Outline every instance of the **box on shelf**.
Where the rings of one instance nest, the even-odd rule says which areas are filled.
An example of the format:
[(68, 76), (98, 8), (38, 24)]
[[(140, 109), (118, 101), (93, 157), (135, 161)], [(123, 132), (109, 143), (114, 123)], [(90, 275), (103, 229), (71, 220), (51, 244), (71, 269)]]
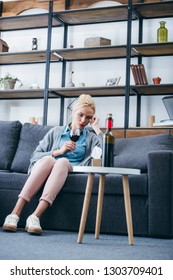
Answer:
[(7, 44), (4, 40), (0, 39), (0, 52), (8, 52), (9, 48)]
[(106, 38), (100, 37), (89, 37), (85, 39), (84, 43), (84, 47), (96, 47), (107, 45), (111, 45), (111, 40)]

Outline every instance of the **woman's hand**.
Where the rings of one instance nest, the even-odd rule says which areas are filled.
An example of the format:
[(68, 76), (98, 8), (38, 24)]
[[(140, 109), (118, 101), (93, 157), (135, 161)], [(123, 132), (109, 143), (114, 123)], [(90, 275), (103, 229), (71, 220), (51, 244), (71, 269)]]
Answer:
[(93, 116), (92, 120), (91, 118), (91, 123), (90, 121), (91, 126), (98, 125), (99, 121), (99, 118), (95, 116)]
[(99, 118), (95, 116), (93, 116), (92, 121), (91, 119), (90, 124), (93, 129), (98, 136), (99, 133), (103, 133), (102, 132), (99, 127), (98, 125), (99, 121)]
[(72, 141), (66, 141), (60, 149), (56, 150), (53, 151), (52, 156), (54, 157), (65, 154), (66, 153), (70, 151), (75, 150), (76, 146), (76, 143)]

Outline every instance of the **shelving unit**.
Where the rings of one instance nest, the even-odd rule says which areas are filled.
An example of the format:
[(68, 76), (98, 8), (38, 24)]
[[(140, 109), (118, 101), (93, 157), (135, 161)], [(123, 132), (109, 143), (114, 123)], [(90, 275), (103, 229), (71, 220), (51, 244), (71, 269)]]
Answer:
[[(44, 99), (44, 124), (47, 124), (47, 118), (48, 102), (49, 98), (60, 98), (60, 124), (63, 124), (64, 104), (64, 98), (76, 98), (83, 93), (90, 94), (95, 97), (115, 96), (121, 96), (125, 98), (125, 105), (124, 128), (127, 129), (129, 125), (129, 102), (131, 96), (137, 96), (137, 108), (136, 125), (140, 127), (141, 96), (158, 95), (169, 95), (173, 94), (173, 83), (156, 85), (130, 85), (130, 64), (131, 58), (137, 58), (140, 64), (143, 57), (169, 56), (173, 56), (173, 42), (161, 43), (142, 43), (143, 25), (143, 21), (147, 19), (173, 17), (173, 1), (145, 3), (138, 4), (128, 0), (128, 4), (110, 7), (72, 10), (68, 10), (53, 12), (53, 1), (49, 5), (49, 13), (25, 16), (5, 17), (0, 17), (0, 31), (10, 31), (40, 28), (44, 28), (48, 30), (47, 49), (36, 51), (12, 53), (0, 53), (0, 65), (7, 65), (41, 63), (46, 63), (45, 84), (45, 88), (36, 90), (28, 89), (21, 89), (10, 91), (0, 90), (0, 99), (31, 99), (40, 98)], [(81, 87), (69, 88), (65, 87), (66, 81), (66, 67), (68, 62), (77, 61), (83, 61), (84, 64), (87, 60), (122, 59), (126, 59), (126, 74), (125, 85), (121, 86), (113, 86)], [(127, 44), (96, 47), (67, 48), (68, 27), (73, 26), (86, 25), (116, 22), (123, 22), (127, 22)], [(62, 63), (62, 79), (60, 88), (49, 88), (49, 81), (50, 63)], [(63, 27), (64, 31), (64, 40), (62, 49), (51, 49), (51, 35), (53, 27)], [(131, 43), (132, 21), (139, 21), (139, 28), (138, 43), (134, 44)]]
[[(171, 56), (173, 55), (173, 42), (157, 43), (143, 43), (142, 36), (143, 38), (143, 24), (144, 20), (154, 19), (161, 18), (168, 18), (173, 16), (173, 1), (166, 1), (162, 2), (154, 2), (150, 3), (132, 4), (132, 8), (133, 12), (137, 16), (139, 23), (139, 27), (138, 44), (131, 44), (131, 48), (136, 51), (136, 54), (138, 58), (138, 63), (141, 63), (143, 57)], [(145, 96), (154, 95), (156, 96), (161, 95), (173, 95), (173, 83), (168, 84), (152, 85), (147, 85), (131, 86), (130, 89), (133, 92), (137, 94), (137, 109), (136, 122), (136, 126), (140, 126), (141, 115), (141, 95)]]
[[(129, 49), (128, 44), (124, 45), (116, 45), (96, 47), (84, 48), (86, 47), (78, 48), (67, 48), (67, 35), (69, 26), (74, 26), (95, 24), (128, 21), (129, 15), (128, 5), (120, 5), (118, 6), (99, 8), (60, 11), (53, 13), (53, 17), (58, 19), (64, 26), (64, 48), (62, 49), (54, 50), (61, 58), (64, 64), (63, 71), (63, 77), (65, 77), (66, 67), (66, 63), (74, 61), (98, 60), (111, 59), (117, 59), (122, 58), (127, 59), (129, 56)], [(65, 88), (65, 78), (62, 82), (62, 88), (54, 89), (53, 92), (56, 92), (61, 98), (61, 107), (60, 116), (62, 116), (64, 112), (64, 98), (73, 97), (77, 97), (83, 93), (90, 94), (95, 97), (115, 96), (126, 96), (129, 91), (127, 85), (121, 86), (112, 86), (114, 87), (105, 86), (77, 88)], [(129, 105), (127, 101), (125, 112), (125, 126), (127, 126), (128, 119), (128, 115), (127, 111)], [(134, 56), (136, 53), (132, 50), (130, 55)], [(64, 123), (63, 122), (63, 118), (60, 117), (60, 124)], [(134, 19), (136, 18), (135, 13), (132, 18)], [(127, 38), (128, 36), (128, 27), (127, 29)], [(125, 100), (128, 100), (127, 96)]]
[(15, 65), (39, 64), (41, 63), (46, 65), (45, 82), (45, 87), (40, 89), (20, 88), (12, 90), (0, 90), (0, 100), (15, 100), (24, 99), (22, 100), (31, 99), (44, 99), (44, 109), (43, 107), (44, 125), (47, 121), (48, 99), (57, 98), (57, 94), (52, 93), (48, 91), (49, 82), (49, 71), (50, 63), (56, 63), (60, 61), (59, 57), (54, 54), (50, 52), (51, 38), (51, 34), (52, 28), (62, 26), (62, 24), (58, 21), (52, 17), (52, 10), (53, 4), (51, 1), (49, 7), (50, 7), (49, 12), (44, 14), (22, 15), (6, 17), (0, 17), (0, 32), (16, 31), (23, 30), (40, 29), (44, 28), (47, 32), (47, 49), (45, 50), (30, 51), (20, 52), (0, 52), (0, 66)]

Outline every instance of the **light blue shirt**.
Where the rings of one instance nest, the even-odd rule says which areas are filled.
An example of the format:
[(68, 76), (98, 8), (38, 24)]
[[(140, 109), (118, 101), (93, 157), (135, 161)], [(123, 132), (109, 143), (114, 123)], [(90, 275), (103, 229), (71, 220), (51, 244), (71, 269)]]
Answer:
[[(60, 158), (64, 157), (68, 159), (73, 166), (75, 165), (79, 165), (82, 160), (84, 159), (86, 148), (86, 129), (84, 128), (80, 133), (80, 137), (76, 143), (76, 149), (72, 151), (70, 151), (62, 155), (57, 157), (57, 159)], [(67, 126), (63, 132), (61, 136), (60, 145), (59, 143), (59, 148), (61, 148), (66, 141), (70, 141), (70, 130), (68, 126)]]

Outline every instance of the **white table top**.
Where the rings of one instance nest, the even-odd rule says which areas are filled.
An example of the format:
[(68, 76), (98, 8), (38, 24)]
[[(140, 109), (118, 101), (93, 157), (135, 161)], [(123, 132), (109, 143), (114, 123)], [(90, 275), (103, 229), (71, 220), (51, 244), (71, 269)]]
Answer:
[(74, 166), (73, 168), (73, 172), (79, 173), (83, 173), (104, 174), (111, 174), (128, 175), (139, 175), (141, 174), (141, 170), (140, 169), (124, 168), (106, 167), (88, 166)]

